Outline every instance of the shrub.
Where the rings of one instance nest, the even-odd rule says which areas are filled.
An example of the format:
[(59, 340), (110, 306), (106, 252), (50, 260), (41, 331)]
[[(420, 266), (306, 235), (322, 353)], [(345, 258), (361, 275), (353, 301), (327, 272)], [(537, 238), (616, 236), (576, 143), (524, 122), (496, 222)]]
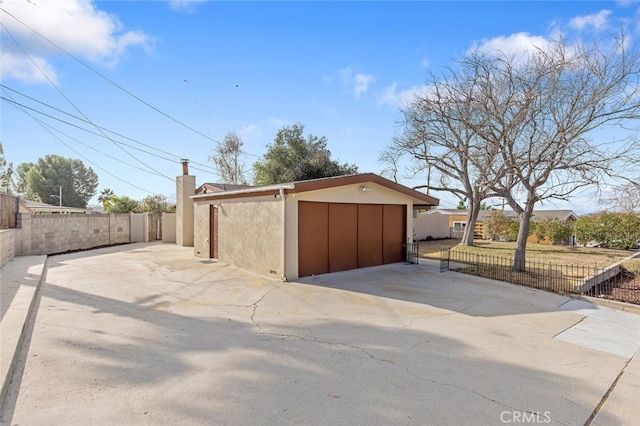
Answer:
[(575, 234), (580, 243), (584, 245), (592, 241), (594, 241), (605, 247), (625, 249), (635, 248), (640, 240), (640, 216), (634, 213), (628, 212), (607, 212), (605, 211), (594, 214), (580, 217), (575, 223)]

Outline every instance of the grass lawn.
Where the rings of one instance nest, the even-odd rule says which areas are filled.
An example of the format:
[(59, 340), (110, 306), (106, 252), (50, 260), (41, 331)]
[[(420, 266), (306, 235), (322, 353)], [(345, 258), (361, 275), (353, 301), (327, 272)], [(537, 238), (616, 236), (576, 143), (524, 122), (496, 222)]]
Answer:
[[(586, 266), (602, 268), (619, 261), (633, 254), (633, 251), (598, 248), (591, 248), (576, 246), (562, 246), (527, 243), (527, 261), (549, 263), (564, 265)], [(475, 242), (475, 247), (458, 246), (459, 240), (448, 239), (433, 241), (419, 241), (419, 252), (421, 257), (439, 258), (441, 250), (449, 249), (491, 256), (497, 256), (511, 259), (515, 250), (515, 242), (500, 242), (481, 240)]]

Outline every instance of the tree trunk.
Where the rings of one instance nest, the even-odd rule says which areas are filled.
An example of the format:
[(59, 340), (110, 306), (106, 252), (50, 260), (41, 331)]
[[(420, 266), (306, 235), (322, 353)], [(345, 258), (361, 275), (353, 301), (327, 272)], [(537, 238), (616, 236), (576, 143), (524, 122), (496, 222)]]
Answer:
[(480, 200), (473, 197), (470, 202), (465, 228), (462, 239), (460, 245), (467, 246), (474, 246), (474, 229), (476, 224), (480, 209)]
[(533, 203), (528, 202), (523, 212), (519, 214), (520, 223), (514, 256), (513, 271), (518, 272), (524, 272), (526, 269), (526, 245), (529, 234), (531, 219), (533, 212)]

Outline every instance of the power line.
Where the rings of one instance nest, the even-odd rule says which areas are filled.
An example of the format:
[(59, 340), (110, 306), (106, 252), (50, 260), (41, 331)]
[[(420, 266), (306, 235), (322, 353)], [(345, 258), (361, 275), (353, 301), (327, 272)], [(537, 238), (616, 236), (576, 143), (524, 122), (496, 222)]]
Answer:
[[(4, 24), (0, 20), (0, 24), (14, 42), (31, 62), (33, 65), (43, 76), (69, 104), (93, 126), (116, 146), (132, 158), (160, 175), (162, 173), (154, 169), (150, 166), (137, 158), (123, 148), (114, 141), (96, 125), (79, 109), (49, 77), (40, 67), (37, 63), (14, 37)], [(166, 174), (165, 177), (171, 179)]]
[[(83, 131), (98, 137), (104, 137), (103, 134), (95, 132), (91, 130), (65, 120), (21, 103), (13, 99), (0, 96), (1, 99), (11, 104), (22, 111), (29, 110)], [(165, 175), (151, 172), (125, 162), (109, 155), (95, 148), (89, 146), (85, 144), (57, 129), (47, 124), (51, 128), (99, 153), (122, 163), (146, 172), (172, 180), (173, 179)], [(116, 143), (158, 158), (174, 163), (176, 163), (176, 161), (125, 143), (114, 139), (110, 138), (111, 141)], [(210, 167), (206, 169), (197, 167), (190, 168), (220, 177), (222, 175)], [(115, 132), (104, 129), (112, 133), (127, 139), (131, 140), (133, 139)], [(80, 121), (84, 120), (70, 114), (64, 113)], [(166, 153), (176, 158), (183, 158), (174, 154)], [(203, 165), (200, 163), (190, 161), (190, 164)], [(161, 150), (155, 149), (161, 152), (166, 152)], [(141, 145), (147, 146), (145, 143)]]
[[(89, 123), (87, 120), (60, 109), (7, 86), (3, 84), (0, 84), (0, 88), (16, 93), (39, 104), (82, 122)], [(126, 139), (146, 147), (171, 156), (177, 159), (182, 159), (183, 157), (158, 148), (122, 134), (104, 127), (103, 126), (93, 125), (97, 127), (119, 137)], [(33, 111), (64, 123), (75, 127), (98, 136), (103, 137), (102, 135), (91, 131), (45, 113), (41, 111), (23, 104), (18, 104)], [(132, 146), (125, 144), (125, 145), (142, 152), (144, 152), (162, 159), (167, 159)], [(190, 163), (199, 165), (203, 167), (210, 167), (205, 164), (190, 160)], [(17, 103), (13, 97), (9, 100), (1, 97), (0, 98), (10, 102)], [(201, 170), (203, 171), (215, 174), (212, 167), (210, 170)]]
[[(22, 111), (26, 114), (39, 124), (46, 131), (68, 148), (84, 159), (91, 164), (92, 164), (97, 168), (103, 171), (109, 175), (135, 188), (143, 191), (149, 194), (154, 194), (154, 192), (145, 189), (131, 183), (117, 176), (98, 165), (86, 157), (70, 146), (64, 141), (48, 129), (46, 123), (40, 122), (42, 121), (32, 116), (28, 111)], [(15, 106), (19, 109), (21, 107)]]
[[(106, 134), (103, 130), (164, 153), (179, 158), (181, 157), (156, 148), (97, 125), (84, 114), (51, 80), (16, 39), (1, 21), (0, 24), (14, 42), (30, 60), (34, 66), (47, 80), (67, 101), (71, 105), (86, 119), (83, 120), (78, 117), (58, 109), (5, 86), (4, 87), (30, 99), (70, 116), (78, 120), (86, 122), (96, 128), (102, 136), (110, 141), (128, 155), (141, 164), (158, 174), (170, 179), (169, 177), (154, 169), (137, 158), (120, 146), (121, 144), (137, 150), (151, 155), (155, 155), (148, 152), (114, 140)], [(156, 107), (107, 77), (86, 63), (76, 57), (57, 44), (46, 37), (5, 9), (0, 7), (2, 11), (47, 42), (92, 72), (130, 96), (152, 109), (173, 121), (201, 136), (215, 143), (220, 143), (219, 141), (197, 130)], [(220, 174), (211, 170), (207, 165), (194, 161), (190, 161), (191, 164), (199, 165), (208, 169), (201, 169), (196, 167), (192, 167), (193, 169), (220, 176)], [(31, 111), (32, 110), (91, 133), (96, 134), (88, 130), (43, 113), (30, 107)], [(258, 157), (260, 156), (246, 152), (242, 153), (251, 156)]]
[[(16, 106), (18, 106), (25, 110), (29, 110), (45, 116), (52, 119), (99, 137), (105, 137), (103, 133), (98, 133), (91, 130), (70, 122), (35, 109), (31, 107), (18, 102), (12, 99), (0, 96), (0, 99), (4, 100)], [(112, 138), (108, 139), (118, 145), (123, 145), (138, 151), (169, 161), (173, 162), (174, 160), (166, 158), (122, 142), (117, 141)], [(153, 171), (153, 174), (173, 180), (171, 178), (161, 173)], [(145, 171), (151, 173), (148, 169)], [(154, 170), (151, 167), (150, 170)]]
[[(0, 99), (4, 100), (25, 113), (29, 110), (83, 131), (98, 137), (104, 137), (103, 134), (95, 132), (91, 130), (34, 108), (30, 106), (21, 103), (12, 98), (7, 98), (0, 95)], [(101, 154), (127, 165), (138, 169), (142, 171), (163, 177), (173, 181), (173, 179), (161, 174), (155, 173), (130, 164), (90, 146), (45, 123), (49, 127), (55, 130), (73, 140)], [(178, 162), (170, 158), (167, 158), (117, 140), (110, 138), (111, 141), (144, 153), (174, 163)], [(221, 174), (211, 168), (204, 169), (197, 167), (192, 167), (192, 169), (221, 177)], [(141, 144), (146, 147), (147, 145), (115, 132), (102, 128), (114, 134)], [(149, 147), (161, 152), (165, 152), (170, 155), (176, 158), (183, 158), (150, 146)], [(80, 121), (87, 122), (78, 117), (62, 111), (61, 112), (74, 118)], [(202, 164), (190, 161), (190, 164)]]
[(216, 143), (220, 143), (217, 140), (197, 130), (192, 127), (168, 114), (139, 97), (93, 68), (64, 49), (37, 31), (3, 8), (0, 7), (0, 10), (6, 13), (18, 22), (62, 52), (89, 70), (135, 99), (150, 108), (191, 131), (207, 139)]

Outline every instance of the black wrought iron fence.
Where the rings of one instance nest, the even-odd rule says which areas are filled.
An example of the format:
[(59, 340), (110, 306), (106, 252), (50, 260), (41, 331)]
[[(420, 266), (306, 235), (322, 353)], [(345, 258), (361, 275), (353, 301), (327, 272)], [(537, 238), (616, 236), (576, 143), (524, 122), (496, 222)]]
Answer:
[(497, 256), (463, 252), (454, 250), (445, 250), (441, 252), (440, 272), (448, 270), (479, 276), (548, 291), (565, 294), (569, 293), (606, 298), (631, 303), (640, 304), (640, 276), (634, 274), (620, 266), (607, 269), (599, 269), (591, 266), (579, 265), (561, 265), (532, 261), (526, 262), (525, 271), (513, 271), (513, 259)]
[(412, 242), (407, 244), (406, 262), (412, 264), (418, 264), (419, 262), (419, 242)]

